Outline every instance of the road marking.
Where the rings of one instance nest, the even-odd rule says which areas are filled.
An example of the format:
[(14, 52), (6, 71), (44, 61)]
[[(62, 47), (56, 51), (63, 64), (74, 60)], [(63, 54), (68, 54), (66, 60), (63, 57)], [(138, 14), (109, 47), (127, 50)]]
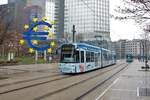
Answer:
[(132, 90), (124, 89), (112, 89), (110, 90), (117, 91), (121, 91), (132, 92), (136, 92), (136, 90)]
[(139, 96), (139, 87), (137, 87), (137, 96)]
[(99, 100), (111, 87), (115, 84), (116, 84), (119, 79), (118, 77), (108, 88), (106, 88), (104, 92), (98, 96), (95, 100)]

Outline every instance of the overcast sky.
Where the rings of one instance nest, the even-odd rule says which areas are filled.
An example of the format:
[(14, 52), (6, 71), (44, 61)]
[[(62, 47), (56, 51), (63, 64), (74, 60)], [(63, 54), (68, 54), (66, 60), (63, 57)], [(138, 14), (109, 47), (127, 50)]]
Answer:
[[(121, 39), (130, 39), (130, 40), (132, 39), (139, 38), (139, 34), (141, 34), (141, 32), (142, 32), (138, 26), (133, 20), (123, 21), (111, 19), (110, 26), (111, 40), (114, 41)], [(112, 14), (116, 14), (116, 12), (114, 10), (116, 7), (122, 4), (122, 2), (121, 2), (122, 0), (110, 0), (110, 13)], [(7, 0), (0, 0), (0, 4), (6, 4), (7, 2)]]
[(7, 4), (7, 0), (0, 0), (0, 5), (3, 4)]
[[(137, 25), (134, 20), (124, 20), (120, 21), (120, 20), (111, 19), (110, 25), (110, 29), (111, 37), (112, 41), (115, 41), (121, 39), (127, 39), (131, 40), (132, 39), (136, 39), (140, 37), (139, 34), (141, 34), (142, 31), (141, 30), (139, 26), (138, 27), (138, 23)], [(116, 7), (120, 5), (121, 6), (123, 6), (122, 0), (110, 0), (110, 13), (114, 15), (117, 14), (114, 10)]]

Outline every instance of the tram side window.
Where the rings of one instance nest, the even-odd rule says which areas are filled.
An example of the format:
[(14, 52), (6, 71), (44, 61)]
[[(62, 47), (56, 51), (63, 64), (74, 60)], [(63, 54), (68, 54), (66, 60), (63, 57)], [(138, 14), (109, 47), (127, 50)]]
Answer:
[(81, 63), (84, 63), (84, 51), (81, 51)]
[(94, 52), (91, 52), (91, 62), (94, 62)]
[(112, 53), (110, 56), (111, 56), (111, 61), (113, 58)]
[(109, 58), (109, 53), (107, 51), (107, 58), (106, 58), (108, 62)]
[(98, 60), (101, 59), (101, 53), (98, 53)]
[(86, 52), (86, 62), (90, 62), (90, 52)]
[(98, 56), (99, 56), (96, 52), (95, 54), (95, 58), (94, 56), (95, 62), (98, 62)]
[(112, 59), (111, 58), (111, 56), (109, 52), (108, 54), (108, 60)]
[(79, 62), (79, 51), (75, 51), (74, 57), (74, 61), (77, 62)]
[(109, 60), (109, 52), (107, 52), (107, 60)]
[(107, 60), (107, 53), (105, 51), (103, 54), (104, 60)]

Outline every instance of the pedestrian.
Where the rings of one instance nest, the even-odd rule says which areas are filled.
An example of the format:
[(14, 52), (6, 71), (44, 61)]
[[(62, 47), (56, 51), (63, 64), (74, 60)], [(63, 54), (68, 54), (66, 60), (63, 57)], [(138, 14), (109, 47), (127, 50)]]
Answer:
[(149, 69), (148, 60), (146, 60), (145, 62), (145, 66), (148, 70)]

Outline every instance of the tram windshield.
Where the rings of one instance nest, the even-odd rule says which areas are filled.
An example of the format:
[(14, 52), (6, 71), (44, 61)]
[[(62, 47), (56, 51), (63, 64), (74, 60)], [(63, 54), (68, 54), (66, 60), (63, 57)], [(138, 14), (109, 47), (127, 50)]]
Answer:
[(61, 63), (79, 63), (79, 51), (75, 50), (75, 49), (74, 45), (63, 45), (61, 49)]

